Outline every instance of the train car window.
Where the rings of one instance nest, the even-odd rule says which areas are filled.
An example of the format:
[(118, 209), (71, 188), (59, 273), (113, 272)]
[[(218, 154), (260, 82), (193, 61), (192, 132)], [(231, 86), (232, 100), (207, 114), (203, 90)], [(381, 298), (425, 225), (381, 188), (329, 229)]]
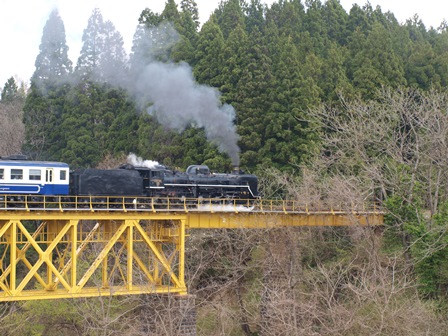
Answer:
[(67, 177), (66, 172), (65, 170), (61, 170), (60, 173), (60, 179), (61, 181), (65, 181)]
[(2, 179), (3, 181), (4, 177), (4, 169), (2, 169), (4, 168), (0, 169), (0, 179)]
[(160, 171), (151, 171), (151, 177), (160, 177), (161, 173), (160, 175)]
[(11, 179), (16, 180), (22, 180), (23, 178), (23, 169), (11, 169)]
[(32, 180), (41, 180), (41, 170), (37, 169), (30, 169), (29, 174), (29, 179)]
[(53, 170), (51, 169), (47, 169), (46, 172), (46, 182), (51, 182), (49, 183), (53, 182)]

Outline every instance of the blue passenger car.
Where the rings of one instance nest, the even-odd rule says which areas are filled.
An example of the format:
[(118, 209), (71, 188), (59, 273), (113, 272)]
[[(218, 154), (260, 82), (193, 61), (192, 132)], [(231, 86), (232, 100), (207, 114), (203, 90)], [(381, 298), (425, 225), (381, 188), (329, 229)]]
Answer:
[(25, 194), (48, 195), (67, 195), (69, 191), (69, 167), (67, 163), (56, 162), (16, 160), (0, 160), (0, 194)]

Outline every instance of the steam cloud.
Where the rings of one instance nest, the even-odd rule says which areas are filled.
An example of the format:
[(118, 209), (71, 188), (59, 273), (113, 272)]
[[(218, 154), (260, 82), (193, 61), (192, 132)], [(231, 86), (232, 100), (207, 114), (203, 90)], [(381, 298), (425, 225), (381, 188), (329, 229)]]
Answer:
[[(239, 138), (233, 120), (235, 116), (235, 109), (229, 104), (221, 104), (219, 91), (214, 88), (196, 83), (190, 66), (186, 63), (163, 63), (156, 60), (168, 49), (177, 42), (178, 36), (171, 24), (165, 24), (145, 32), (145, 36), (149, 37), (149, 41), (144, 41), (145, 51), (144, 57), (140, 58), (136, 51), (132, 56), (132, 62), (136, 70), (136, 78), (132, 85), (134, 93), (139, 99), (140, 103), (146, 104), (151, 103), (153, 104), (147, 109), (148, 113), (155, 116), (162, 125), (181, 132), (190, 125), (204, 128), (208, 140), (216, 144), (221, 152), (228, 153), (234, 165), (239, 165), (239, 149), (237, 142)], [(149, 54), (151, 61), (147, 62)]]
[(146, 167), (151, 169), (155, 168), (160, 165), (157, 161), (147, 160), (145, 160), (140, 157), (139, 157), (133, 153), (130, 153), (127, 157), (127, 161), (128, 163), (138, 167)]
[[(233, 121), (236, 113), (231, 105), (220, 105), (219, 94), (214, 88), (196, 84), (192, 75), (190, 67), (184, 64), (180, 65), (158, 63), (154, 63), (147, 66), (139, 84), (146, 88), (153, 104), (147, 111), (156, 117), (158, 121), (167, 127), (181, 131), (192, 124), (200, 127), (204, 127), (207, 138), (218, 145), (220, 150), (229, 154), (233, 162), (237, 165), (239, 149), (237, 145), (238, 138)], [(148, 77), (151, 81), (145, 81)]]

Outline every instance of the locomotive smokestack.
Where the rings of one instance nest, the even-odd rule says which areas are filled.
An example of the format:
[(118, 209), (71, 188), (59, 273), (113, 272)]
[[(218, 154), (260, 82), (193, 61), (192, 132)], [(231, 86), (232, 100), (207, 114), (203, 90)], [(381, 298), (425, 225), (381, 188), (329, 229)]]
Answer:
[(240, 167), (238, 165), (234, 165), (232, 166), (233, 168), (232, 170), (233, 174), (240, 174)]

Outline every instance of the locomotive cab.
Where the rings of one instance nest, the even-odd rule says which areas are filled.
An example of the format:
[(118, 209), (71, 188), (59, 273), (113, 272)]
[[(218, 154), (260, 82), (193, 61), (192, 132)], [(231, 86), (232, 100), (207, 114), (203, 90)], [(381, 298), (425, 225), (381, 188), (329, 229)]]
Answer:
[(132, 168), (138, 171), (143, 180), (143, 191), (146, 196), (153, 196), (157, 194), (161, 190), (165, 188), (164, 183), (163, 173), (163, 169), (153, 169), (145, 167), (134, 167)]

